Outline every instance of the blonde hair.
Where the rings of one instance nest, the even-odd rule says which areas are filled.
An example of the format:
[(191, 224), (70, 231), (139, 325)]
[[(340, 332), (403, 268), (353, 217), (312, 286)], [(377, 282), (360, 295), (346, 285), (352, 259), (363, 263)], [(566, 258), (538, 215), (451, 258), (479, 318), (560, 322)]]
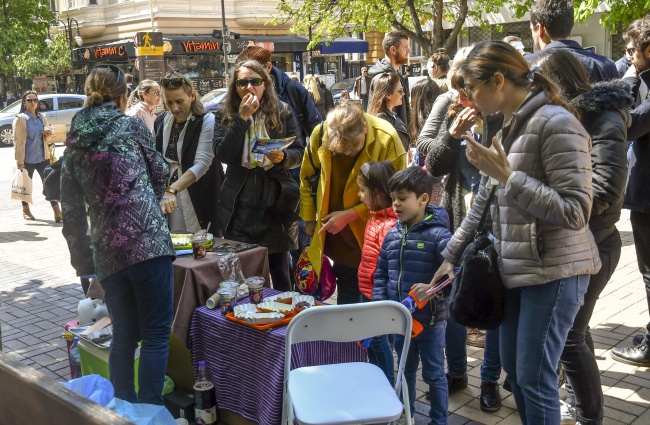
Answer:
[(194, 99), (191, 103), (191, 110), (193, 114), (198, 116), (205, 115), (208, 111), (204, 107), (201, 101), (200, 101), (198, 92), (195, 90), (191, 80), (184, 75), (177, 72), (172, 72), (171, 77), (175, 78), (179, 77), (184, 80), (184, 84), (177, 88), (165, 87), (161, 84), (161, 88), (163, 96), (163, 103), (167, 108), (166, 101), (166, 94), (175, 90), (182, 89), (187, 96), (191, 98), (194, 94)]
[(146, 80), (141, 80), (135, 90), (132, 91), (128, 98), (127, 104), (126, 108), (128, 109), (139, 101), (144, 101), (143, 94), (147, 93), (151, 89), (154, 84), (159, 84), (155, 81), (150, 79), (144, 79)]
[[(327, 116), (327, 139), (322, 142), (330, 151), (347, 155), (353, 155), (359, 152), (363, 145), (359, 146), (359, 143), (350, 143), (357, 140), (366, 127), (366, 123), (363, 110), (360, 105), (350, 102), (341, 102), (330, 111)], [(363, 143), (365, 145), (365, 138)]]
[(97, 67), (92, 69), (85, 82), (85, 93), (87, 97), (84, 104), (84, 108), (95, 106), (99, 106), (103, 103), (109, 101), (114, 100), (127, 95), (127, 86), (124, 74), (115, 72), (109, 68)]
[(467, 57), (475, 45), (469, 45), (471, 46), (466, 46), (459, 49), (454, 57), (453, 62), (447, 74), (447, 87), (453, 87), (452, 83), (452, 79), (456, 73), (456, 72), (460, 71), (460, 67)]
[(317, 82), (314, 76), (310, 74), (306, 74), (304, 78), (304, 83), (305, 87), (310, 93), (314, 99), (314, 103), (318, 103), (321, 99), (319, 91), (319, 87)]

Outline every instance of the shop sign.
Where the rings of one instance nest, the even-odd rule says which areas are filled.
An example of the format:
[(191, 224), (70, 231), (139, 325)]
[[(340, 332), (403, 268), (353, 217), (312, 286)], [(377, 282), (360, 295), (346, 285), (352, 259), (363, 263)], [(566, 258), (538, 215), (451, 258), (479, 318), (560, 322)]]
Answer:
[(274, 42), (256, 42), (258, 41), (254, 42), (254, 45), (264, 48), (270, 51), (270, 52), (274, 52), (275, 51), (275, 47)]
[(111, 45), (101, 45), (93, 47), (75, 49), (77, 60), (82, 62), (89, 61), (93, 62), (98, 61), (104, 62), (114, 60), (124, 60), (135, 55), (135, 46), (130, 42)]
[(183, 51), (193, 53), (203, 53), (213, 51), (221, 51), (222, 49), (218, 41), (199, 41), (189, 40), (182, 42)]
[(137, 51), (137, 56), (164, 56), (163, 43), (163, 34), (160, 32), (138, 32), (135, 39), (136, 43)]

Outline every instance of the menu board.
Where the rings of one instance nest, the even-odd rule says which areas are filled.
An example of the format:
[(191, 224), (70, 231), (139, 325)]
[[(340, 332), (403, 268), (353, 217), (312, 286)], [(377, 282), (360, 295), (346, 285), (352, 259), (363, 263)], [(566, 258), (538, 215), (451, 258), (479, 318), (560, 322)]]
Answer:
[(220, 78), (191, 78), (191, 80), (195, 89), (199, 94), (200, 97), (215, 89), (224, 87), (224, 80)]

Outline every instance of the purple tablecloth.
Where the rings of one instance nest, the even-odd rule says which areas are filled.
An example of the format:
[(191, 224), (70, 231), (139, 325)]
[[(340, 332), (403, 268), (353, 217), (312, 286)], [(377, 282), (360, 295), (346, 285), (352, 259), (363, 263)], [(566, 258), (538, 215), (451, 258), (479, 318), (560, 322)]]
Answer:
[[(195, 312), (191, 321), (189, 340), (194, 371), (197, 377), (198, 360), (206, 360), (209, 378), (215, 385), (218, 408), (234, 412), (249, 420), (261, 425), (278, 425), (281, 421), (283, 392), (284, 352), (286, 325), (267, 331), (262, 331), (229, 321), (221, 314), (220, 310), (210, 310), (205, 307), (199, 307)], [(366, 361), (366, 353), (355, 343), (339, 343), (318, 341), (295, 344), (292, 350), (292, 368), (323, 364), (359, 361)], [(280, 291), (264, 288), (264, 296), (272, 296)], [(239, 303), (248, 302), (247, 298)]]

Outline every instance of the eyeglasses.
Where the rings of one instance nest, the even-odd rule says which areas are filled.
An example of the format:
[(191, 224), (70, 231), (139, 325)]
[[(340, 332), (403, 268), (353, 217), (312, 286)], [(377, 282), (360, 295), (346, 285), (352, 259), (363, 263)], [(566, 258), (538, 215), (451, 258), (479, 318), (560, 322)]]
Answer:
[(165, 88), (175, 89), (180, 87), (184, 84), (185, 84), (191, 87), (191, 84), (187, 82), (185, 77), (180, 76), (178, 77), (166, 77), (161, 79), (161, 85)]
[[(459, 91), (469, 100), (473, 100), (473, 91), (477, 87), (471, 87), (466, 85), (459, 89)], [(479, 81), (479, 85), (484, 84), (491, 80), (492, 76), (491, 76), (485, 80), (481, 81)]]
[(152, 93), (156, 96), (161, 96), (161, 92), (158, 90)]
[(251, 79), (237, 79), (236, 81), (236, 85), (241, 88), (246, 88), (250, 84), (255, 87), (261, 86), (264, 81), (265, 80), (262, 78), (253, 78)]
[(27, 98), (27, 99), (23, 100), (27, 103), (37, 103), (38, 101), (38, 99)]
[(100, 64), (95, 66), (96, 69), (100, 69), (105, 68), (103, 69), (108, 69), (115, 74), (116, 78), (116, 82), (120, 82), (122, 75), (122, 70), (118, 67), (112, 64)]

